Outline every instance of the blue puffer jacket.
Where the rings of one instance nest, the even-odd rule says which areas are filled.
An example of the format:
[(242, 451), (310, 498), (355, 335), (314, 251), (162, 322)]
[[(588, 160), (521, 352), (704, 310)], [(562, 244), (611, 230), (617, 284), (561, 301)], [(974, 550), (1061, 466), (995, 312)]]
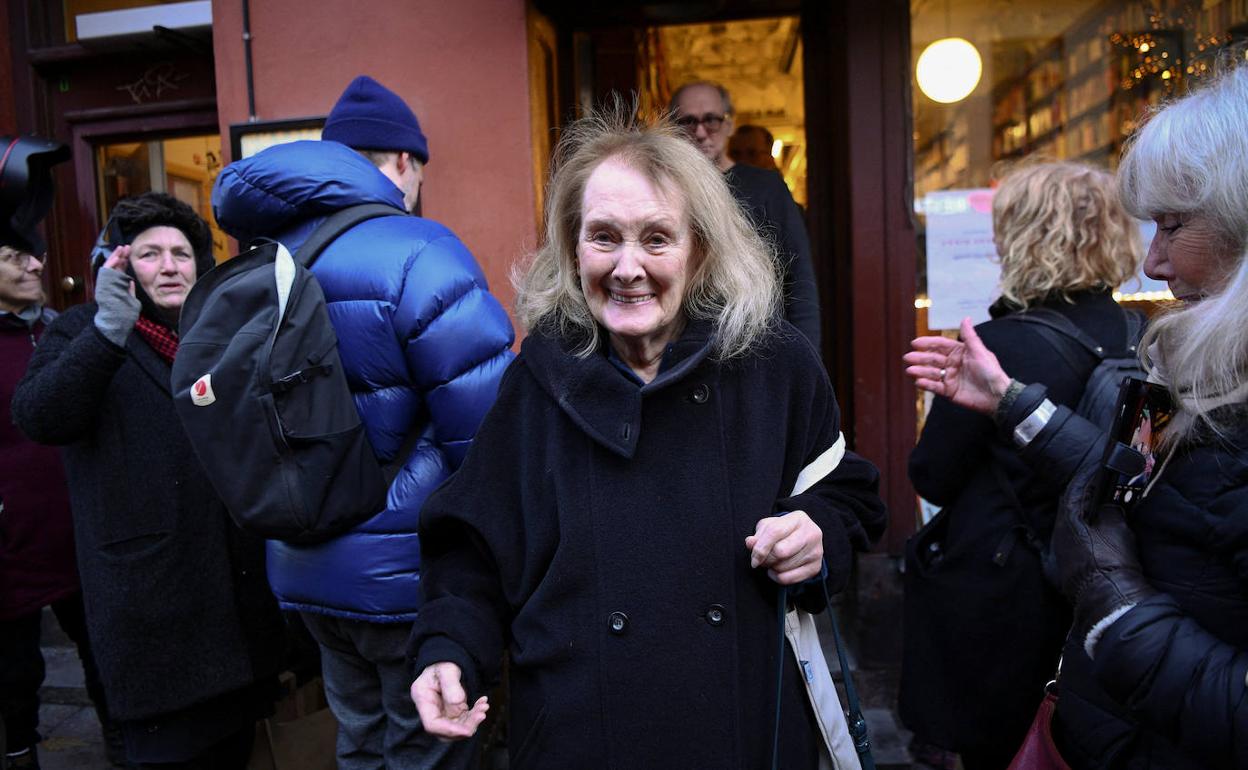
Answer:
[[(339, 237), (320, 256), (312, 268), (326, 296), (329, 314), (339, 338), (340, 355), (363, 422), (380, 461), (391, 462), (413, 431), (421, 436), (389, 490), (386, 509), (347, 534), (322, 544), (304, 547), (271, 540), (268, 550), (268, 575), (273, 590), (283, 607), (377, 622), (411, 621), (419, 605), (419, 551), (416, 534), (420, 509), (426, 497), (460, 464), (484, 414), (492, 406), (501, 376), (512, 359), (513, 332), (507, 314), (489, 292), (484, 276), (467, 248), (446, 227), (421, 217), (399, 216), (368, 220)], [(326, 215), (358, 203), (386, 203), (402, 210), (402, 192), (364, 157), (335, 142), (303, 141), (272, 147), (222, 170), (211, 197), (219, 226), (244, 243), (260, 235), (278, 239), (294, 252)]]

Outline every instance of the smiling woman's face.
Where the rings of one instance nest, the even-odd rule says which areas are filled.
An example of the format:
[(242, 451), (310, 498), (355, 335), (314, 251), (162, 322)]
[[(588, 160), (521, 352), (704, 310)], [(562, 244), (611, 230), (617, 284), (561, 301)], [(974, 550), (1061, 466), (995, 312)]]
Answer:
[(42, 275), (44, 261), (27, 253), (8, 246), (0, 246), (0, 311), (17, 313), (43, 300)]
[(1176, 298), (1190, 301), (1197, 300), (1216, 292), (1224, 284), (1234, 260), (1227, 252), (1227, 247), (1208, 218), (1199, 214), (1164, 214), (1156, 218), (1157, 232), (1150, 246), (1144, 265), (1144, 272), (1151, 278), (1167, 281), (1172, 292)]
[(581, 287), (594, 319), (607, 330), (615, 347), (662, 347), (679, 333), (684, 323), (682, 304), (691, 274), (693, 245), (685, 203), (681, 195), (666, 186), (656, 186), (645, 175), (616, 159), (608, 159), (596, 168), (587, 181), (582, 200), (582, 222), (576, 251)]
[(184, 233), (177, 228), (168, 226), (156, 226), (145, 230), (135, 237), (131, 245), (130, 263), (137, 281), (158, 308), (176, 315), (197, 278), (197, 272), (194, 252)]

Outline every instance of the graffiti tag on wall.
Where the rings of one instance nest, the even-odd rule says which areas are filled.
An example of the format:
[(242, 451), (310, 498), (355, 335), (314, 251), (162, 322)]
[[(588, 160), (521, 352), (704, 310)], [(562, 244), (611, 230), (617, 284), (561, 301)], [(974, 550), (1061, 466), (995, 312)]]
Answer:
[(116, 87), (116, 90), (127, 92), (136, 105), (162, 98), (167, 92), (179, 90), (179, 84), (190, 77), (189, 73), (179, 72), (172, 62), (163, 62), (154, 65), (146, 70), (137, 80)]

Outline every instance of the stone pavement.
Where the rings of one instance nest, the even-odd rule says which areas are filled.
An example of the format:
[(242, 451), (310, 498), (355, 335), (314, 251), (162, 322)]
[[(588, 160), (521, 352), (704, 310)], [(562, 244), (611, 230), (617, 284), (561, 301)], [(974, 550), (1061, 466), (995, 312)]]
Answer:
[(47, 670), (44, 686), (41, 690), (40, 729), (44, 739), (38, 748), (42, 770), (109, 770), (111, 766), (106, 759), (99, 722), (84, 689), (82, 669), (73, 646), (44, 646), (44, 654)]

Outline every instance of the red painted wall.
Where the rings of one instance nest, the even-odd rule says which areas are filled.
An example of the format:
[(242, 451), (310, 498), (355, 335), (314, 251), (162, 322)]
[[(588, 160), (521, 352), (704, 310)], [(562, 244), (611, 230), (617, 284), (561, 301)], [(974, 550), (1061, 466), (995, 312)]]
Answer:
[[(415, 111), (431, 146), (422, 195), (423, 214), (455, 230), (481, 263), (493, 292), (510, 311), (514, 295), (507, 275), (512, 263), (536, 245), (525, 9), (524, 0), (317, 0), (250, 0), (250, 13), (256, 113), (260, 120), (326, 115), (351, 78), (366, 73), (401, 95)], [(213, 30), (218, 100), (222, 138), (228, 152), (229, 126), (248, 119), (246, 72), (242, 34), (242, 0), (213, 0)]]

